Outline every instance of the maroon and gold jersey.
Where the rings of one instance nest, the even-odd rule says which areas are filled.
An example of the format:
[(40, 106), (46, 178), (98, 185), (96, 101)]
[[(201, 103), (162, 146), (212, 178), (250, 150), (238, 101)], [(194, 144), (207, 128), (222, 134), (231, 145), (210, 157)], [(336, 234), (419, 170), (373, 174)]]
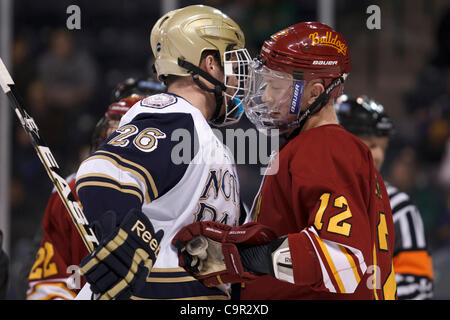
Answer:
[(383, 180), (374, 167), (370, 151), (359, 139), (345, 131), (341, 126), (332, 124), (317, 127), (301, 133), (284, 146), (275, 160), (278, 164), (278, 173), (266, 176), (254, 213), (255, 220), (274, 229), (279, 236), (288, 235), (293, 274), (292, 281), (288, 282), (279, 280), (267, 275), (245, 283), (241, 292), (241, 299), (396, 299), (395, 277), (392, 266), (392, 258), (394, 246), (394, 229), (389, 200)]
[[(42, 226), (44, 234), (33, 265), (28, 278), (27, 300), (73, 299), (85, 282), (84, 277), (81, 278), (77, 276), (78, 266), (81, 260), (89, 253), (58, 194), (55, 190), (51, 195), (47, 204), (43, 219)], [(75, 179), (68, 180), (72, 193), (76, 196), (75, 189)]]

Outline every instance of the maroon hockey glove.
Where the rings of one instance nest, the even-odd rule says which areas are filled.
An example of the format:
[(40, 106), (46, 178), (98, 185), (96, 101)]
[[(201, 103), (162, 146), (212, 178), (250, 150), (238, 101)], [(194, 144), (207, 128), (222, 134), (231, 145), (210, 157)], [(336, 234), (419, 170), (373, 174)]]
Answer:
[(207, 286), (210, 287), (226, 283), (236, 283), (255, 278), (255, 276), (245, 270), (242, 264), (239, 250), (246, 247), (266, 244), (277, 238), (276, 234), (269, 228), (263, 225), (252, 222), (239, 226), (234, 227), (227, 225), (211, 221), (205, 222), (197, 222), (184, 227), (176, 234), (172, 241), (172, 245), (178, 249), (179, 259), (179, 264), (183, 267), (197, 279)]

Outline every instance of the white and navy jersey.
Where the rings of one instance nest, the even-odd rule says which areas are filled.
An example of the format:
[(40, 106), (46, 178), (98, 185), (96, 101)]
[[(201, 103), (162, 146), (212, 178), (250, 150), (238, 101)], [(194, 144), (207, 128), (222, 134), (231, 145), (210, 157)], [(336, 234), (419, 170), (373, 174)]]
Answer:
[(228, 297), (225, 293), (217, 288), (207, 288), (179, 267), (177, 252), (171, 245), (172, 238), (184, 226), (198, 221), (211, 220), (231, 225), (238, 225), (240, 212), (239, 186), (235, 165), (230, 152), (215, 135), (200, 111), (181, 97), (167, 93), (163, 93), (145, 98), (132, 107), (122, 118), (118, 129), (102, 144), (98, 150), (82, 163), (77, 173), (76, 188), (86, 216), (89, 221), (94, 221), (107, 210), (115, 210), (121, 218), (132, 208), (139, 208), (150, 220), (156, 230), (164, 229), (164, 235), (157, 260), (144, 288), (132, 298), (139, 299), (179, 299), (183, 298), (198, 299), (219, 299)]
[(422, 218), (417, 206), (412, 203), (409, 196), (405, 193), (386, 183), (387, 190), (390, 200), (395, 230), (395, 240), (393, 261), (396, 278), (398, 299), (431, 299), (433, 296), (433, 279), (432, 260), (427, 250), (427, 242)]

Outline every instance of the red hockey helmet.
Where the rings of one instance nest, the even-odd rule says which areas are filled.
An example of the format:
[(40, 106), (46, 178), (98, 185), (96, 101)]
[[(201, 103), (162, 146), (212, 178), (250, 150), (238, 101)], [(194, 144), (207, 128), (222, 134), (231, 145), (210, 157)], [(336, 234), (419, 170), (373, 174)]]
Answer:
[[(271, 36), (270, 39), (265, 41), (260, 52), (261, 59), (264, 65), (271, 69), (286, 72), (292, 74), (295, 79), (308, 81), (318, 78), (325, 80), (324, 86), (328, 86), (332, 80), (344, 74), (350, 74), (350, 52), (346, 41), (343, 36), (335, 31), (330, 27), (324, 24), (317, 22), (302, 22), (289, 27)], [(342, 85), (329, 94), (332, 97), (337, 97), (342, 94)]]
[(108, 109), (105, 113), (105, 117), (110, 120), (120, 120), (123, 115), (136, 103), (141, 100), (146, 96), (136, 95), (138, 94), (131, 94), (133, 95), (123, 98), (120, 100), (109, 105)]
[[(318, 22), (302, 22), (289, 27), (271, 36), (262, 46), (259, 58), (254, 60), (249, 66), (250, 72), (247, 94), (244, 102), (246, 115), (257, 128), (268, 134), (277, 134), (273, 129), (278, 129), (279, 133), (289, 132), (294, 127), (300, 130), (310, 115), (319, 111), (331, 98), (335, 98), (341, 95), (343, 91), (343, 84), (350, 71), (350, 54), (348, 46), (344, 38), (330, 27)], [(321, 79), (325, 88), (324, 92), (309, 106), (305, 107), (301, 105), (303, 91), (308, 82), (315, 79)]]
[(109, 135), (117, 126), (120, 120), (125, 113), (135, 104), (139, 101), (145, 98), (145, 96), (138, 95), (133, 93), (132, 95), (122, 99), (109, 105), (109, 106), (103, 117), (99, 120), (95, 128), (92, 136), (91, 147), (91, 151), (95, 151), (100, 145)]

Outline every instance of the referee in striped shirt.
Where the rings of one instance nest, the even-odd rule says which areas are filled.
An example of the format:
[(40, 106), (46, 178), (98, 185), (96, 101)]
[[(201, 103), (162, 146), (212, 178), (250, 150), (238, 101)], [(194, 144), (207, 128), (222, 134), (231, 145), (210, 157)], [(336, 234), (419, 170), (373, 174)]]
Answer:
[[(395, 229), (395, 241), (393, 262), (397, 285), (398, 300), (412, 299), (421, 300), (433, 298), (433, 277), (432, 260), (428, 251), (422, 217), (417, 207), (413, 204), (408, 195), (385, 181), (386, 187), (390, 201)], [(378, 171), (382, 166), (389, 139), (393, 131), (393, 124), (386, 114), (382, 105), (363, 96), (352, 99), (343, 94), (337, 101), (335, 107), (340, 123), (346, 130), (359, 137), (371, 150), (375, 165)]]

